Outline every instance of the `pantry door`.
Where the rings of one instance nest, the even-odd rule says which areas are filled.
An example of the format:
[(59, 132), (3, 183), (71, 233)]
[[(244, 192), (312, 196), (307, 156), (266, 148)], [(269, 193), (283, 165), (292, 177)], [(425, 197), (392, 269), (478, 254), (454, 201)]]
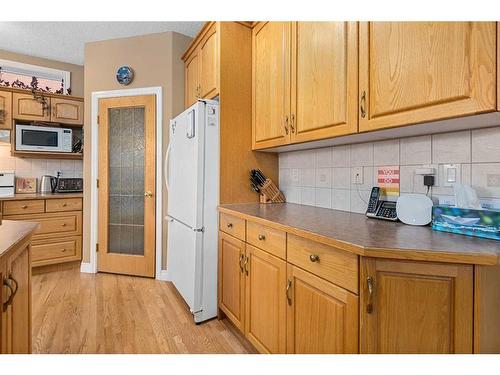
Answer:
[(156, 197), (155, 154), (156, 122), (155, 95), (146, 95), (99, 99), (99, 142), (98, 219), (98, 271), (139, 276), (154, 277), (155, 263), (155, 205)]

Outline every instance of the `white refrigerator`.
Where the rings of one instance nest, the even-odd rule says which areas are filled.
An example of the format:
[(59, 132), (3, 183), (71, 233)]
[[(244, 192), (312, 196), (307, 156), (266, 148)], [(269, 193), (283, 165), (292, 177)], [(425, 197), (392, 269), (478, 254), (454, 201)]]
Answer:
[(217, 206), (219, 202), (219, 106), (217, 101), (200, 100), (169, 122), (169, 144), (167, 148), (165, 164), (165, 181), (168, 193), (167, 222), (168, 220), (167, 245), (167, 276), (187, 303), (196, 323), (211, 319), (217, 315), (217, 282), (218, 242), (217, 237), (218, 223)]

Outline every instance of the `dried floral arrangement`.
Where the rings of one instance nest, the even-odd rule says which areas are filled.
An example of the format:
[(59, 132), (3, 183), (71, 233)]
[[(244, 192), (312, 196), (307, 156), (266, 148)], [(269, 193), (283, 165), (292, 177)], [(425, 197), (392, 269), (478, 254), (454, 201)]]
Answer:
[(50, 88), (46, 86), (45, 88), (39, 86), (37, 77), (33, 76), (30, 85), (28, 85), (18, 79), (14, 81), (10, 82), (2, 79), (2, 67), (0, 67), (0, 86), (7, 87), (23, 89), (42, 92), (49, 93), (59, 94), (64, 95), (71, 95), (71, 88), (68, 88), (64, 94), (64, 79), (61, 80), (61, 86), (59, 90), (54, 91)]

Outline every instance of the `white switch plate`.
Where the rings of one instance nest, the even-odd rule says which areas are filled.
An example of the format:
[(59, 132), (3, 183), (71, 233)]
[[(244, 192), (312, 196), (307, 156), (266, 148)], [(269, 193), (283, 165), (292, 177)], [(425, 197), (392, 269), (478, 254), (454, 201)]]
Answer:
[(362, 185), (363, 183), (363, 167), (352, 167), (351, 170), (351, 183), (353, 184), (357, 184)]
[(461, 183), (461, 165), (459, 164), (446, 164), (442, 165), (441, 181), (441, 185), (445, 187), (451, 187), (456, 183)]

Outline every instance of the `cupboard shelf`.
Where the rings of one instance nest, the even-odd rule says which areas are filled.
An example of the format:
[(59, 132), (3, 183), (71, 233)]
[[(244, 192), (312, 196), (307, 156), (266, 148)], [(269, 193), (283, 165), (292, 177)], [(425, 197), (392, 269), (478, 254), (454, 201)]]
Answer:
[(83, 160), (83, 153), (64, 153), (50, 152), (46, 152), (32, 151), (34, 152), (26, 151), (11, 151), (11, 156), (23, 158), (31, 158), (54, 159), (66, 159)]

